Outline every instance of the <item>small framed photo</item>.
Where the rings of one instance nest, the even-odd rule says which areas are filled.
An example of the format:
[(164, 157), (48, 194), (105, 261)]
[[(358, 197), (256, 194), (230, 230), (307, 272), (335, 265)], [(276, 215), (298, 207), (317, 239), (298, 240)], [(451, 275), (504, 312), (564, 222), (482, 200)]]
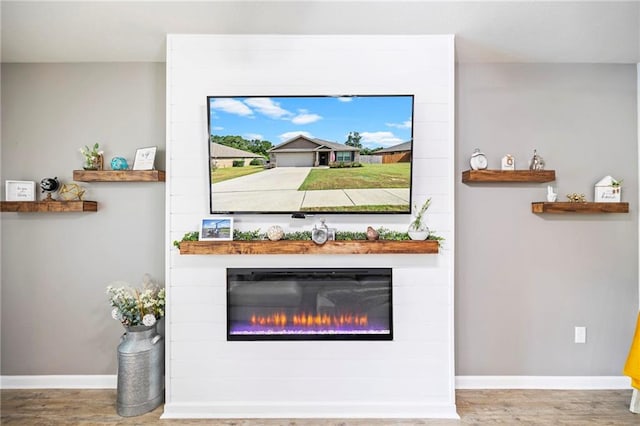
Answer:
[(141, 148), (137, 149), (134, 161), (132, 170), (154, 170), (155, 154), (156, 156), (157, 146), (152, 147)]
[(199, 241), (228, 241), (233, 240), (233, 217), (210, 217), (202, 219), (201, 223)]
[(35, 181), (26, 181), (6, 180), (6, 190), (5, 195), (6, 201), (35, 201), (36, 196), (35, 193)]

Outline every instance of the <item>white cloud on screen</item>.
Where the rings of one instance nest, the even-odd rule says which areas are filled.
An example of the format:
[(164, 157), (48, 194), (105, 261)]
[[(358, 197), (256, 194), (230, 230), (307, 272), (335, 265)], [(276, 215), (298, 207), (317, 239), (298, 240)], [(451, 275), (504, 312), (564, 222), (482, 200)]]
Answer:
[(292, 138), (296, 136), (301, 135), (305, 136), (309, 138), (313, 138), (313, 137), (310, 132), (302, 131), (292, 131), (290, 132), (286, 132), (282, 134), (279, 135), (280, 141), (282, 142)]

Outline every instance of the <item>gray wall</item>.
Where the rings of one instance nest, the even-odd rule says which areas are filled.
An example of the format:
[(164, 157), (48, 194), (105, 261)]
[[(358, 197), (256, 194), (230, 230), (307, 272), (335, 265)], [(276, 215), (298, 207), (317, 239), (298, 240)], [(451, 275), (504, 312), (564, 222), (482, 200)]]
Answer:
[[(556, 172), (558, 193), (583, 192), (591, 199), (594, 182), (607, 173), (624, 180), (623, 200), (630, 202), (630, 215), (533, 215), (529, 204), (546, 196), (546, 184), (511, 184), (475, 185), (456, 184), (456, 347), (457, 375), (620, 375), (638, 309), (638, 201), (635, 67), (622, 65), (458, 65), (457, 73), (457, 169), (465, 171), (470, 153), (477, 146), (487, 154), (491, 168), (498, 168), (501, 156), (511, 152), (522, 169), (535, 147)], [(98, 213), (34, 214), (2, 213), (2, 275), (1, 374), (115, 374), (115, 350), (122, 328), (110, 318), (104, 288), (109, 282), (122, 279), (137, 285), (145, 271), (163, 281), (164, 184), (154, 183), (87, 183), (88, 199), (99, 201)], [(164, 64), (6, 64), (2, 66), (2, 124), (1, 179), (36, 180), (53, 175), (69, 183), (73, 170), (81, 167), (80, 146), (100, 141), (108, 159), (119, 153), (131, 159), (136, 147), (158, 145), (164, 152)], [(574, 325), (587, 326), (587, 345), (572, 344)]]
[[(638, 308), (638, 172), (636, 94), (636, 70), (634, 65), (483, 65), (461, 64), (457, 70), (457, 166), (459, 171), (467, 169), (469, 156), (475, 147), (482, 149), (489, 159), (489, 167), (499, 169), (501, 157), (508, 153), (515, 155), (517, 168), (525, 168), (534, 148), (546, 159), (547, 169), (556, 170), (555, 186), (562, 202), (567, 193), (583, 193), (593, 201), (593, 185), (606, 174), (624, 180), (622, 198), (630, 203), (631, 214), (589, 215), (533, 215), (530, 202), (545, 200), (546, 184), (457, 184), (456, 207), (456, 343), (457, 375), (620, 375), (631, 340)], [(573, 326), (587, 326), (587, 344), (573, 344)]]
[[(116, 370), (116, 347), (123, 330), (119, 323), (111, 319), (105, 288), (111, 281), (122, 280), (138, 285), (146, 272), (164, 284), (164, 183), (81, 183), (87, 190), (86, 199), (98, 201), (98, 213), (19, 214), (2, 212), (2, 242), (1, 375), (114, 374)], [(40, 181), (43, 177), (56, 176), (63, 182), (72, 182), (72, 171), (83, 166), (79, 147), (98, 142), (104, 150), (107, 163), (115, 154), (133, 160), (136, 148), (157, 145), (161, 152), (156, 166), (164, 169), (165, 125), (165, 64), (130, 64), (2, 64), (2, 137), (1, 156), (2, 200), (5, 179)]]

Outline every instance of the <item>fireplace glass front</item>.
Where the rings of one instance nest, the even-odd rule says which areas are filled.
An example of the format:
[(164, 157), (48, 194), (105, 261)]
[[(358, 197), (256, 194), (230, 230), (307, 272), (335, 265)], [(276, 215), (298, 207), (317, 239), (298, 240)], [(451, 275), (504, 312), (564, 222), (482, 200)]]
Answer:
[(227, 340), (393, 340), (392, 320), (392, 268), (230, 268), (227, 271)]

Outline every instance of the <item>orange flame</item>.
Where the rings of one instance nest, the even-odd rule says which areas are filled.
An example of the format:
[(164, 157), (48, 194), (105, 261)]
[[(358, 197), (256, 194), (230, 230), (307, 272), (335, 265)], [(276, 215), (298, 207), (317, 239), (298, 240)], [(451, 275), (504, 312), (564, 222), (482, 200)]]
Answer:
[(282, 313), (276, 313), (268, 316), (262, 316), (252, 315), (251, 320), (251, 325), (259, 325), (264, 326), (266, 325), (284, 327), (287, 323), (287, 318), (286, 314)]
[(317, 327), (337, 327), (350, 325), (361, 326), (367, 326), (368, 322), (368, 315), (345, 314), (337, 315), (301, 313), (292, 315), (290, 319), (285, 313), (281, 312), (264, 316), (252, 314), (250, 321), (252, 325), (285, 327), (288, 323), (292, 323), (296, 327), (310, 328)]

